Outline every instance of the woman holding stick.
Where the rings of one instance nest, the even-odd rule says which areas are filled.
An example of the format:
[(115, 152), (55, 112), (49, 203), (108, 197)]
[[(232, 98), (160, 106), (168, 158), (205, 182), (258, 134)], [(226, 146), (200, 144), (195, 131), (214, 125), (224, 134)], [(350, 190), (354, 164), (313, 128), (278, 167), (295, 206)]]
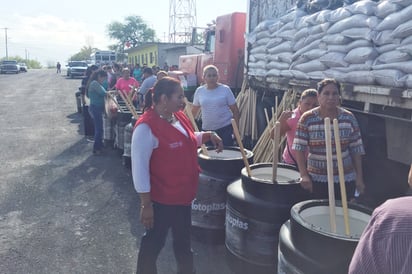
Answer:
[[(318, 97), (319, 107), (313, 109), (304, 113), (300, 119), (298, 124), (294, 141), (292, 147), (295, 151), (296, 159), (301, 177), (301, 186), (313, 193), (313, 198), (318, 199), (328, 199), (327, 169), (325, 145), (324, 122), (325, 117), (329, 117), (331, 121), (336, 118), (339, 124), (339, 131), (341, 147), (347, 198), (349, 200), (353, 198), (356, 188), (360, 194), (364, 192), (364, 187), (361, 156), (365, 153), (357, 120), (353, 114), (340, 106), (340, 84), (334, 79), (325, 79), (318, 83)], [(335, 145), (333, 144), (333, 171), (334, 183), (339, 184), (339, 179)], [(341, 199), (340, 188), (335, 186), (335, 193), (336, 199)], [(305, 155), (306, 150), (309, 153), (306, 159)]]
[(173, 238), (173, 248), (177, 263), (178, 273), (187, 274), (194, 274), (193, 258), (190, 235), (191, 221), (191, 204), (195, 196), (198, 182), (199, 170), (197, 159), (197, 148), (203, 143), (211, 140), (219, 153), (223, 148), (222, 140), (213, 132), (194, 132), (191, 123), (182, 110), (184, 106), (184, 93), (179, 81), (170, 77), (164, 77), (146, 94), (144, 113), (137, 122), (133, 134), (131, 146), (132, 171), (134, 186), (140, 197), (140, 219), (146, 230), (141, 241), (138, 258), (137, 269), (137, 274), (149, 274), (156, 273), (156, 260), (165, 243), (169, 228), (171, 229)]
[[(280, 122), (280, 136), (286, 135), (286, 145), (284, 151), (282, 155), (282, 161), (287, 164), (297, 166), (295, 151), (292, 150), (292, 146), (298, 122), (302, 114), (318, 106), (317, 91), (314, 89), (308, 89), (303, 91), (300, 98), (298, 103), (298, 107), (291, 111), (287, 110), (283, 111), (278, 121)], [(273, 140), (274, 129), (271, 132), (271, 137)]]

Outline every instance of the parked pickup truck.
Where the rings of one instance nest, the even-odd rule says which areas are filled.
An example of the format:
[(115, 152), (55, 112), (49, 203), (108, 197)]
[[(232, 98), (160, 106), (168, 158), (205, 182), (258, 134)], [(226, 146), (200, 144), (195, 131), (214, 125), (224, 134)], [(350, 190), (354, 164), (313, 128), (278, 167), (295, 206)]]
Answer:
[(1, 74), (6, 73), (13, 73), (18, 74), (20, 71), (20, 67), (17, 62), (18, 61), (12, 60), (3, 60), (0, 66), (0, 72)]
[(71, 78), (77, 77), (81, 77), (85, 75), (86, 70), (88, 66), (89, 65), (85, 62), (83, 61), (70, 61), (67, 66), (67, 76)]

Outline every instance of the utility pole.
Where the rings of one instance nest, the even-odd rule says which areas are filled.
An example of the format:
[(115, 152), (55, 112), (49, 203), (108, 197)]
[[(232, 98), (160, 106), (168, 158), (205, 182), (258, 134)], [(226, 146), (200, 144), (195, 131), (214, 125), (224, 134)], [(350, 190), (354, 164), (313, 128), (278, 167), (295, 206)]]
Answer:
[(8, 60), (8, 43), (7, 32), (8, 28), (4, 28), (5, 32), (5, 44), (6, 56), (6, 60)]

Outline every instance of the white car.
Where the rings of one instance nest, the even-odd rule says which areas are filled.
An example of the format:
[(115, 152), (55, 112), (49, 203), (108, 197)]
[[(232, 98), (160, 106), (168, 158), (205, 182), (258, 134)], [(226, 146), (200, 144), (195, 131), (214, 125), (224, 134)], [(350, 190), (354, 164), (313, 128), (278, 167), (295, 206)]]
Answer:
[(19, 63), (20, 68), (20, 72), (27, 72), (28, 68), (26, 64), (27, 63)]

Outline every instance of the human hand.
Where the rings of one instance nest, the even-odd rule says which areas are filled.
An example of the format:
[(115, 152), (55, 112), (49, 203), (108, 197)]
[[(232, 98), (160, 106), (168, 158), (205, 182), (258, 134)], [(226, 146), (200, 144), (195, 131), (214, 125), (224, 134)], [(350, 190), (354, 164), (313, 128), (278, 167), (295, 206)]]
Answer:
[(300, 178), (300, 183), (303, 189), (307, 190), (312, 193), (313, 191), (313, 183), (309, 175), (305, 175)]
[(287, 111), (283, 111), (280, 116), (279, 118), (279, 122), (281, 122), (285, 121), (290, 118), (292, 117), (293, 111), (291, 111), (285, 110)]
[(364, 184), (362, 176), (358, 175), (357, 174), (356, 183), (356, 188), (357, 190), (360, 194), (364, 194), (365, 188), (365, 184)]
[(216, 152), (220, 152), (222, 151), (224, 147), (223, 146), (223, 142), (219, 135), (215, 132), (212, 131), (210, 134), (210, 141), (212, 142), (216, 149)]
[(152, 205), (150, 204), (151, 205), (141, 206), (140, 215), (140, 219), (142, 223), (146, 229), (150, 229), (153, 228), (154, 220), (154, 214)]

